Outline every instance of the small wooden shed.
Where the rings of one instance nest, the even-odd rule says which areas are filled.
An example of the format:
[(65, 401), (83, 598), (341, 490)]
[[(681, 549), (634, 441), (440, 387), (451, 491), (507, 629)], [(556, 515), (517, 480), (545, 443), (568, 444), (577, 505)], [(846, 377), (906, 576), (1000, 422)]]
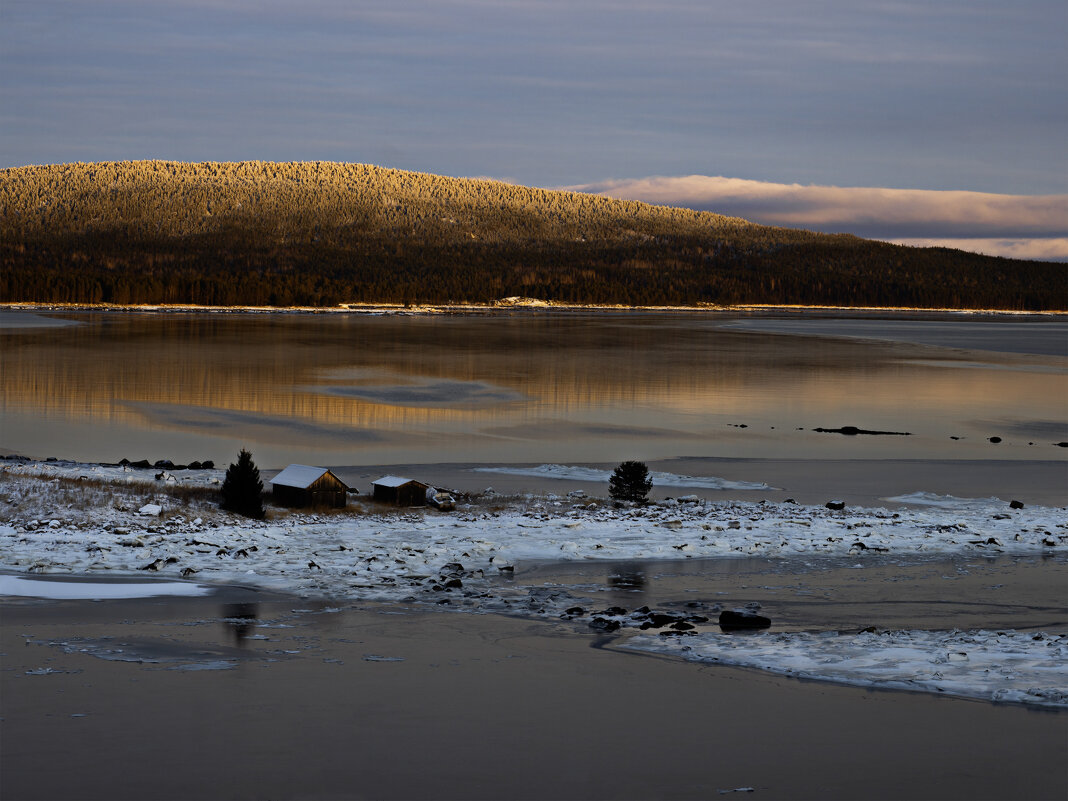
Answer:
[(292, 464), (271, 479), (274, 498), (279, 504), (292, 507), (329, 506), (340, 508), (346, 506), (348, 487), (327, 468)]
[(427, 504), (427, 490), (431, 488), (427, 484), (411, 479), (394, 476), (385, 476), (373, 482), (373, 500), (394, 504), (400, 506), (423, 506)]

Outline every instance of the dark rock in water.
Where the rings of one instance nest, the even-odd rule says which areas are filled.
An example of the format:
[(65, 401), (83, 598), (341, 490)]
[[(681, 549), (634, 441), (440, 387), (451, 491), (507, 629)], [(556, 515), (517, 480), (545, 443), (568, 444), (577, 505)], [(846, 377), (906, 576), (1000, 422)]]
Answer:
[(55, 457), (47, 457), (45, 461), (48, 462), (57, 462), (59, 458)]
[(785, 505), (786, 504), (791, 504), (796, 505), (797, 503), (795, 499), (793, 498), (788, 498), (784, 500)]
[(154, 468), (161, 469), (174, 469), (174, 463), (170, 460), (165, 459), (161, 459), (152, 464)]
[(838, 428), (826, 428), (818, 427), (811, 430), (822, 433), (837, 433), (849, 436), (864, 435), (871, 435), (910, 436), (912, 432), (902, 432), (871, 430), (861, 429), (855, 426), (845, 426)]
[(463, 573), (464, 571), (463, 565), (457, 562), (444, 564), (441, 570), (442, 574), (451, 573)]
[(958, 436), (955, 436), (951, 435), (950, 438), (952, 440), (958, 440), (962, 439)]
[(145, 458), (136, 462), (133, 462), (128, 465), (131, 467), (146, 469), (153, 467)]
[(459, 589), (463, 587), (461, 579), (457, 578), (452, 578), (446, 581), (445, 581), (443, 585), (445, 589)]
[(669, 613), (659, 612), (654, 612), (649, 615), (648, 621), (652, 627), (659, 628), (682, 620), (681, 616)]
[(130, 460), (126, 458), (122, 458), (118, 463), (118, 465), (122, 466), (126, 466), (131, 464)]
[(826, 508), (833, 510), (843, 510), (845, 507), (845, 502), (838, 500), (829, 501), (825, 504)]
[(187, 468), (191, 470), (198, 470), (202, 469), (202, 464), (198, 461), (190, 462)]
[(177, 470), (184, 470), (188, 469), (186, 464), (176, 464), (170, 469)]
[(1062, 442), (1055, 443), (1056, 448), (1057, 447), (1068, 447), (1068, 442)]
[(1024, 504), (1017, 500), (1012, 500), (1009, 505), (1011, 509), (1024, 509)]
[(680, 631), (684, 631), (691, 630), (695, 628), (692, 624), (683, 621), (679, 621), (672, 624), (670, 628)]
[(685, 622), (692, 623), (705, 623), (709, 621), (708, 617), (700, 615), (690, 615), (685, 618)]
[(667, 631), (659, 632), (660, 637), (668, 637), (675, 636), (679, 637), (686, 636), (692, 636), (696, 634), (696, 632), (689, 631), (669, 630)]
[(876, 629), (875, 626), (868, 626), (859, 630), (858, 634), (859, 633), (876, 633)]
[(201, 462), (202, 469), (214, 469), (215, 466), (213, 461), (209, 460)]
[(564, 615), (573, 616), (581, 616), (586, 614), (586, 610), (580, 606), (574, 606), (576, 607), (571, 607), (565, 610)]
[(725, 610), (720, 614), (719, 621), (719, 625), (725, 629), (758, 629), (770, 627), (771, 623), (770, 619), (763, 616), (748, 612), (733, 610)]
[(988, 438), (988, 441), (994, 444), (998, 444), (998, 443), (1002, 442), (1002, 438), (998, 436), (993, 436)]
[(638, 617), (645, 616), (649, 614), (651, 610), (648, 606), (643, 606), (636, 609), (631, 613), (631, 617)]
[(607, 616), (623, 616), (627, 614), (627, 610), (620, 607), (614, 606), (606, 609), (602, 612), (600, 614)]
[(610, 632), (618, 630), (621, 626), (620, 620), (611, 620), (599, 617), (595, 617), (590, 621), (589, 626), (592, 629), (603, 632)]
[(187, 577), (198, 572), (197, 570), (191, 567), (185, 567), (181, 572), (182, 577)]

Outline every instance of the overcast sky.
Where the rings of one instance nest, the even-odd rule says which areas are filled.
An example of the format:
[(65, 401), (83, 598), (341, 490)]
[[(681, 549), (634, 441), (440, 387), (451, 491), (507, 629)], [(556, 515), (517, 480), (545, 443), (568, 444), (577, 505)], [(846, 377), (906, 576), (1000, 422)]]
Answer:
[[(770, 186), (891, 188), (1042, 197), (1044, 226), (1007, 224), (1020, 210), (967, 231), (969, 241), (1064, 242), (1068, 258), (1068, 4), (1063, 0), (746, 0), (635, 0), (247, 0), (1, 0), (0, 5), (0, 165), (155, 158), (181, 160), (322, 160), (363, 162), (456, 176), (488, 176), (536, 186), (582, 186), (639, 198), (652, 179), (677, 179), (679, 192), (648, 197), (776, 223), (775, 212), (738, 194), (746, 186), (763, 198)], [(794, 191), (793, 207), (813, 201), (804, 226), (913, 240), (961, 238), (960, 209), (949, 210), (944, 231), (936, 217), (880, 235), (827, 208), (827, 196)], [(703, 196), (691, 177), (744, 179), (724, 196), (723, 183), (706, 182)], [(854, 206), (876, 196), (870, 192), (849, 197)], [(880, 215), (886, 207), (876, 205), (859, 216)], [(943, 209), (950, 196), (929, 205)]]

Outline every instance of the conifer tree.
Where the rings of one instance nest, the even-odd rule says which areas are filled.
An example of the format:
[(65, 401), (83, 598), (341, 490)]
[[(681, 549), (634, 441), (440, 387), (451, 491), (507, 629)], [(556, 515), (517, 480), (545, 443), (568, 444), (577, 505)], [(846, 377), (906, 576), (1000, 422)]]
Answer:
[(231, 463), (227, 471), (221, 490), (222, 499), (221, 508), (256, 519), (263, 519), (265, 515), (262, 503), (263, 486), (258, 469), (247, 450), (241, 449), (237, 463)]
[(649, 477), (648, 467), (642, 462), (636, 461), (625, 461), (618, 466), (609, 480), (609, 494), (614, 500), (644, 501), (652, 486), (652, 481)]

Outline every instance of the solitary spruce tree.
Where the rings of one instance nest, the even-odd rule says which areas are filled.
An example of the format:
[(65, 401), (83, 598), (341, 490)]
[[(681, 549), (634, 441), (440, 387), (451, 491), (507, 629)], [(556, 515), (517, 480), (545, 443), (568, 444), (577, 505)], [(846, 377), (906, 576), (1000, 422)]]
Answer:
[(609, 480), (609, 495), (616, 500), (644, 501), (652, 486), (647, 466), (643, 462), (635, 461), (625, 461), (618, 466)]
[(242, 449), (236, 464), (232, 463), (227, 470), (221, 490), (222, 500), (221, 508), (257, 519), (262, 519), (265, 515), (262, 503), (263, 486), (258, 469), (252, 460), (251, 454), (246, 450)]

